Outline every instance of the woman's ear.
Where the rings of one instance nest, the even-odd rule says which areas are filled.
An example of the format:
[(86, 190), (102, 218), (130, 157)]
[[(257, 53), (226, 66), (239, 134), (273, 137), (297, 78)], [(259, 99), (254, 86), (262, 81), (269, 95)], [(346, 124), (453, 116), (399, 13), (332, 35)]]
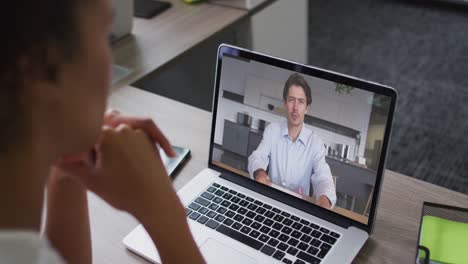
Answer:
[(62, 90), (57, 87), (59, 84), (60, 71), (58, 54), (49, 48), (49, 50), (43, 55), (39, 55), (41, 59), (34, 57), (22, 56), (18, 61), (17, 67), (19, 74), (19, 79), (18, 81), (21, 88), (21, 94), (28, 103), (37, 103), (41, 102), (44, 103), (57, 101)]

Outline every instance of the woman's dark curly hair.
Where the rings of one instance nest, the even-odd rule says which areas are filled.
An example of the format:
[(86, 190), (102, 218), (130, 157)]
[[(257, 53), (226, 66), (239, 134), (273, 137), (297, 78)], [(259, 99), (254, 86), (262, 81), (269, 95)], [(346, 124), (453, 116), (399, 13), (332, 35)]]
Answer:
[[(25, 75), (34, 74), (51, 81), (55, 80), (59, 65), (65, 61), (72, 60), (78, 51), (80, 31), (79, 24), (79, 13), (85, 0), (11, 0), (2, 2), (2, 14), (0, 18), (0, 33), (2, 37), (0, 44), (0, 122), (2, 126), (0, 130), (0, 153), (6, 151), (10, 145), (21, 137), (22, 129), (21, 118), (24, 111), (19, 99)], [(22, 64), (27, 61), (28, 71), (24, 70)], [(52, 57), (51, 51), (55, 52)]]

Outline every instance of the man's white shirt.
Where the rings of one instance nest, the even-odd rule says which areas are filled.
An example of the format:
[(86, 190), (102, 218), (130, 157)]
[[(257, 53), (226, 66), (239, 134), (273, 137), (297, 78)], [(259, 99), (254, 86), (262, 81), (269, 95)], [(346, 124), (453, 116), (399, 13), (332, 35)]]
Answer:
[(288, 130), (287, 121), (279, 123), (272, 123), (265, 129), (261, 143), (248, 159), (248, 172), (253, 179), (253, 173), (259, 169), (268, 170), (268, 174), (273, 183), (284, 187), (290, 190), (309, 196), (311, 182), (314, 190), (313, 196), (317, 199), (324, 194), (330, 201), (333, 209), (336, 202), (336, 192), (330, 168), (325, 159), (325, 148), (321, 139), (312, 131), (303, 125), (300, 133), (296, 141), (292, 141), (289, 135)]

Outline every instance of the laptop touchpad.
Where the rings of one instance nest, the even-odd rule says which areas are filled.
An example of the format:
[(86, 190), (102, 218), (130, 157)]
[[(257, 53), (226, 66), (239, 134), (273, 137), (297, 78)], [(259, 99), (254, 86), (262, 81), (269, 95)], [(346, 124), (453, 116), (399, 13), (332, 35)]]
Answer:
[(242, 263), (245, 264), (251, 264), (258, 263), (254, 259), (242, 253), (219, 242), (211, 238), (206, 240), (204, 244), (200, 248), (200, 250), (207, 263), (212, 263), (235, 264)]

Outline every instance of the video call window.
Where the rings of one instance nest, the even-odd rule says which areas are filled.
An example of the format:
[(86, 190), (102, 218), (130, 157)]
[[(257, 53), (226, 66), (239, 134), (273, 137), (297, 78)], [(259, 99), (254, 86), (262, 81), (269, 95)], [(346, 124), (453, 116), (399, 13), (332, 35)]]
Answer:
[(390, 105), (390, 98), (350, 86), (298, 73), (258, 62), (224, 56), (222, 62), (214, 142), (212, 153), (212, 163), (231, 171), (339, 213), (362, 223), (367, 224), (377, 173)]

